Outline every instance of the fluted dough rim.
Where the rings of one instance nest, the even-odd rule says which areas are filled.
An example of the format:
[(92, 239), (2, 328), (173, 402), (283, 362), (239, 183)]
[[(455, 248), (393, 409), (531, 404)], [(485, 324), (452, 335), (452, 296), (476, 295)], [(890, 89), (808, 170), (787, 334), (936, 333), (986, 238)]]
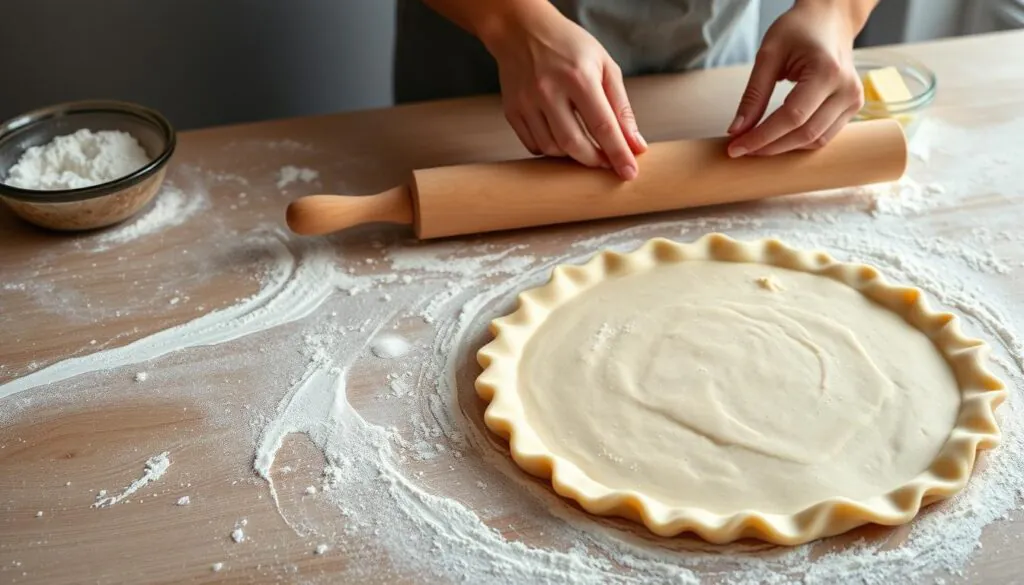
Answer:
[[(839, 262), (823, 251), (801, 251), (772, 238), (743, 242), (715, 233), (686, 244), (655, 237), (630, 253), (600, 252), (582, 265), (558, 265), (546, 284), (519, 293), (517, 310), (490, 323), (493, 339), (479, 350), (476, 357), (483, 370), (474, 383), (478, 394), (488, 404), (483, 421), (493, 432), (509, 441), (512, 458), (524, 471), (550, 481), (557, 494), (574, 500), (592, 514), (623, 517), (642, 523), (655, 534), (668, 537), (689, 531), (712, 543), (727, 543), (743, 538), (754, 538), (780, 545), (794, 545), (845, 532), (863, 524), (898, 525), (911, 521), (925, 505), (954, 495), (963, 489), (972, 473), (978, 450), (996, 447), (1001, 439), (994, 412), (1007, 396), (1006, 385), (986, 368), (989, 346), (962, 333), (957, 315), (931, 310), (920, 289), (888, 283), (874, 266)], [(832, 278), (855, 289), (894, 312), (928, 336), (954, 370), (961, 392), (961, 404), (956, 424), (930, 467), (902, 486), (868, 500), (826, 499), (794, 514), (763, 513), (753, 510), (724, 515), (693, 507), (672, 507), (636, 491), (614, 490), (591, 479), (573, 463), (550, 452), (528, 422), (516, 386), (516, 370), (526, 342), (556, 307), (603, 280), (639, 272), (661, 264), (672, 264), (689, 260), (760, 263)]]

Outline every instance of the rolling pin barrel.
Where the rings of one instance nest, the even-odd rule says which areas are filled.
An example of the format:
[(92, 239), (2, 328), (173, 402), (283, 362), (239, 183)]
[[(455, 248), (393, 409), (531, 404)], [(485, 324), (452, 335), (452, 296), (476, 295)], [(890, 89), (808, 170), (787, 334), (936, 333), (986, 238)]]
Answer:
[(901, 126), (894, 119), (850, 123), (825, 147), (811, 151), (797, 151), (774, 156), (749, 156), (733, 159), (726, 154), (726, 138), (653, 143), (638, 159), (639, 176), (631, 181), (622, 181), (610, 171), (590, 169), (563, 159), (540, 159), (434, 168), (414, 171), (413, 194), (417, 201), (416, 234), (422, 239), (597, 219), (759, 199), (767, 197), (897, 180), (905, 171), (908, 157), (906, 139)]
[(589, 168), (566, 159), (543, 158), (431, 168), (413, 171), (411, 183), (374, 196), (354, 197), (317, 195), (300, 198), (288, 207), (287, 224), (299, 234), (320, 234), (363, 223), (379, 221), (413, 225), (418, 238), (427, 239), (664, 211), (753, 200), (780, 195), (826, 190), (896, 180), (905, 172), (908, 156), (906, 139), (900, 124), (894, 120), (874, 120), (848, 124), (828, 145), (818, 150), (796, 151), (774, 156), (730, 158), (726, 153), (727, 137), (654, 143), (638, 158), (639, 176), (631, 181), (621, 181), (612, 171)]

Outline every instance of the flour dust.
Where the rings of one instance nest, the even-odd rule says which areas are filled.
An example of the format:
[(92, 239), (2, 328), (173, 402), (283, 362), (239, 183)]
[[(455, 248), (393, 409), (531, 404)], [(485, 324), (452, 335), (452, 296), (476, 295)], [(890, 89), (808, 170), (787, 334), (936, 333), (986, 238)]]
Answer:
[(160, 479), (172, 464), (167, 451), (149, 458), (145, 463), (143, 475), (134, 481), (119, 493), (115, 495), (107, 495), (106, 489), (97, 494), (93, 508), (102, 508), (112, 506), (121, 502), (149, 484)]
[(308, 183), (315, 181), (319, 178), (319, 172), (313, 169), (291, 165), (286, 165), (279, 170), (277, 184), (278, 189), (283, 189), (297, 182)]
[(155, 197), (149, 209), (123, 224), (98, 234), (88, 240), (93, 251), (102, 251), (117, 247), (183, 224), (209, 205), (207, 199), (194, 191), (187, 193), (173, 184), (165, 184)]
[[(156, 358), (189, 349), (234, 344), (283, 326), (299, 330), (299, 357), (281, 356), (277, 369), (296, 373), (280, 380), (278, 404), (254, 420), (257, 433), (252, 468), (267, 485), (279, 514), (299, 537), (310, 540), (310, 554), (385, 559), (381, 562), (347, 563), (340, 573), (307, 579), (322, 582), (401, 579), (449, 583), (842, 583), (889, 584), (962, 576), (978, 550), (984, 530), (1019, 508), (1024, 478), (1024, 427), (1021, 402), (1024, 379), (1024, 345), (1009, 297), (1019, 268), (1000, 253), (1001, 246), (1020, 246), (1020, 236), (999, 226), (951, 235), (917, 218), (925, 211), (955, 207), (970, 199), (980, 185), (929, 164), (956, 155), (969, 132), (939, 125), (933, 130), (942, 135), (915, 164), (904, 183), (785, 199), (759, 207), (756, 217), (737, 211), (712, 215), (680, 214), (676, 219), (622, 229), (593, 224), (554, 233), (541, 244), (495, 243), (491, 240), (438, 243), (379, 242), (371, 255), (352, 253), (332, 238), (299, 239), (271, 228), (249, 234), (253, 244), (268, 251), (260, 258), (260, 289), (244, 300), (120, 347), (58, 362), (0, 385), (0, 400), (45, 386), (58, 387), (83, 374), (103, 370), (158, 373)], [(475, 350), (486, 340), (487, 322), (512, 308), (517, 292), (543, 282), (557, 263), (580, 263), (599, 249), (632, 249), (655, 235), (689, 241), (714, 230), (742, 239), (775, 236), (801, 247), (824, 249), (843, 260), (867, 262), (879, 267), (890, 279), (921, 287), (937, 305), (963, 316), (968, 333), (982, 337), (994, 347), (994, 366), (1011, 387), (1011, 396), (999, 412), (1005, 439), (1000, 447), (982, 457), (970, 484), (957, 498), (928, 508), (903, 530), (866, 530), (791, 549), (751, 543), (715, 547), (690, 538), (658, 539), (628, 522), (591, 517), (560, 499), (546, 483), (532, 480), (508, 459), (507, 447), (486, 430), (473, 388)], [(279, 450), (292, 435), (303, 435), (322, 452), (326, 461), (319, 484), (302, 494), (329, 506), (312, 517), (279, 499)], [(1006, 137), (1024, 129), (1019, 120), (1000, 127), (996, 139), (1013, 153), (1024, 154)], [(998, 174), (984, 178), (984, 187), (1017, 194), (1010, 179)], [(242, 550), (250, 545), (241, 522), (214, 536), (231, 536)], [(217, 562), (212, 571), (230, 571), (231, 565)]]

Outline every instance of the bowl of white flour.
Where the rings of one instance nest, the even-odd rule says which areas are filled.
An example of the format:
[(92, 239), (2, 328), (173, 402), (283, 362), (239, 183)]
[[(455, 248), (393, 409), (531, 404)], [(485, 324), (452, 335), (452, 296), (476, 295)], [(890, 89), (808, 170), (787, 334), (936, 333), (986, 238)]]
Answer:
[(24, 114), (0, 124), (0, 197), (19, 217), (42, 227), (65, 231), (102, 228), (124, 221), (145, 207), (158, 192), (176, 143), (175, 130), (159, 112), (136, 104), (116, 101), (83, 101), (56, 105)]

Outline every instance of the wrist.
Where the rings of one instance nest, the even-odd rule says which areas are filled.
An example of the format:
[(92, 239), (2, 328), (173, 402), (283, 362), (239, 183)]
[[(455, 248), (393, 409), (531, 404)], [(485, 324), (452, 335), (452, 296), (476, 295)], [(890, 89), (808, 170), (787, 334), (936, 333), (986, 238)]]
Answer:
[(858, 35), (866, 24), (868, 18), (879, 0), (795, 0), (793, 9), (807, 9), (824, 12), (838, 19), (849, 33), (851, 40)]
[(544, 19), (562, 16), (548, 0), (508, 0), (504, 1), (484, 0), (493, 5), (482, 11), (472, 23), (472, 32), (492, 55), (504, 52), (507, 46), (518, 42)]

